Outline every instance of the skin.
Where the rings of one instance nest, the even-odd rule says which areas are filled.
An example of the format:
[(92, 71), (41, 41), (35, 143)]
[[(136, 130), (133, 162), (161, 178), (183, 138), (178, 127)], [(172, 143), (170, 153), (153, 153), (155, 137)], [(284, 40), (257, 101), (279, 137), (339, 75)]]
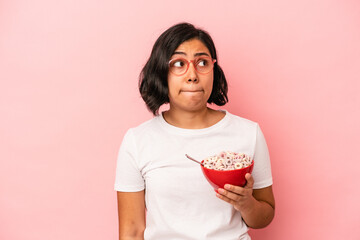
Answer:
[(236, 210), (240, 212), (243, 219), (246, 224), (250, 227), (255, 229), (259, 228), (263, 228), (267, 226), (272, 220), (274, 216), (275, 206), (275, 202), (272, 190), (272, 186), (260, 189), (253, 189), (254, 180), (250, 173), (247, 173), (245, 176), (247, 183), (244, 187), (241, 187), (228, 184), (225, 185), (225, 189), (219, 188), (218, 191), (217, 197), (233, 205)]
[(144, 240), (145, 220), (145, 190), (138, 192), (117, 192), (118, 209), (119, 229), (119, 240)]
[[(213, 73), (212, 71), (207, 74), (201, 74), (197, 73), (192, 63), (191, 63), (187, 72), (181, 76), (177, 76), (169, 73), (168, 80), (170, 106), (169, 110), (163, 113), (163, 117), (168, 123), (177, 127), (189, 129), (197, 129), (209, 127), (221, 120), (225, 115), (225, 113), (208, 108), (207, 103), (211, 93), (213, 85)], [(272, 220), (274, 216), (275, 202), (272, 190), (272, 186), (261, 189), (253, 189), (254, 181), (250, 173), (246, 175), (247, 183), (244, 187), (230, 185), (226, 185), (224, 189), (218, 189), (217, 197), (222, 200), (232, 205), (235, 209), (241, 213), (243, 219), (248, 226), (252, 228), (262, 228), (268, 225)], [(133, 193), (117, 192), (118, 204), (119, 226), (119, 239), (124, 240), (143, 239), (143, 235), (145, 228), (145, 191), (142, 191)], [(181, 57), (192, 61), (197, 55), (206, 55), (211, 56), (209, 51), (205, 45), (198, 39), (192, 39), (183, 43), (176, 49), (172, 58)]]
[[(222, 112), (213, 110), (207, 107), (207, 101), (211, 95), (213, 84), (213, 71), (206, 74), (199, 74), (195, 69), (194, 65), (191, 63), (187, 72), (181, 76), (172, 75), (169, 71), (168, 78), (169, 97), (170, 107), (163, 115), (166, 121), (170, 124), (181, 128), (194, 129), (206, 128), (221, 120), (226, 115)], [(171, 59), (181, 57), (192, 61), (195, 57), (203, 55), (211, 57), (210, 53), (206, 46), (198, 39), (193, 39), (182, 43), (175, 51)]]

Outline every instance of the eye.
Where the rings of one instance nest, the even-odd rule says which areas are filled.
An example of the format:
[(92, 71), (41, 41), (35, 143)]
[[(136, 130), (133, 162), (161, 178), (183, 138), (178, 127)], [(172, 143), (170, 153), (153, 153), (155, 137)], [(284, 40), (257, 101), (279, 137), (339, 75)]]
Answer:
[(205, 66), (209, 65), (209, 60), (207, 59), (199, 59), (197, 62), (197, 66), (201, 67), (205, 67)]
[(187, 64), (183, 61), (185, 60), (178, 59), (171, 62), (171, 64), (172, 67), (180, 68), (185, 66)]

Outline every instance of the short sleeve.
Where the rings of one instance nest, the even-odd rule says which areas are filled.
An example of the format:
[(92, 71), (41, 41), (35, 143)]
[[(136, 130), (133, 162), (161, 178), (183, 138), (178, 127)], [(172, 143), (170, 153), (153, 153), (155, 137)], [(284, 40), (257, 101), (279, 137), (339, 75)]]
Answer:
[(268, 149), (265, 138), (258, 124), (257, 123), (257, 128), (255, 148), (254, 155), (254, 168), (252, 174), (252, 175), (254, 179), (254, 184), (253, 188), (255, 189), (259, 189), (267, 187), (273, 184), (272, 178), (270, 158)]
[(135, 140), (133, 134), (132, 129), (129, 129), (126, 133), (121, 144), (118, 154), (116, 169), (115, 183), (114, 188), (116, 191), (129, 192), (135, 192), (140, 191), (145, 189), (144, 180), (139, 169), (138, 161), (137, 156), (137, 152)]

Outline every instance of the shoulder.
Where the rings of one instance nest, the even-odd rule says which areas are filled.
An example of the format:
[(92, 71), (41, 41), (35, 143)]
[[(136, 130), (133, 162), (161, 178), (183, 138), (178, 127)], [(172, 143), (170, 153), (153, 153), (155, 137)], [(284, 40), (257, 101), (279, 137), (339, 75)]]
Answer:
[(229, 123), (233, 125), (248, 129), (255, 130), (258, 128), (258, 123), (249, 119), (244, 118), (226, 111), (228, 119), (229, 119)]
[(156, 130), (160, 127), (159, 120), (160, 122), (159, 116), (156, 116), (140, 124), (139, 125), (128, 129), (126, 135), (131, 135), (136, 138), (139, 137), (140, 137), (145, 134), (147, 134), (151, 131), (158, 131)]

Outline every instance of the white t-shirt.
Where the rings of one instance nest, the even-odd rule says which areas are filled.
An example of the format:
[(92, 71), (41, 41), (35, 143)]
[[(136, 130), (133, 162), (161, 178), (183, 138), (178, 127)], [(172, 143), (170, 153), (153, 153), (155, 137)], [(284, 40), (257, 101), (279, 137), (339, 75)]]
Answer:
[(145, 190), (145, 197), (147, 213), (146, 218), (145, 240), (228, 240), (251, 239), (247, 233), (248, 229), (239, 212), (234, 209), (232, 205), (216, 197), (214, 190), (204, 177), (199, 164), (186, 158), (185, 153), (199, 160), (224, 151), (230, 151), (244, 153), (254, 158), (254, 168), (252, 174), (255, 182), (254, 189), (259, 189), (272, 185), (272, 179), (269, 155), (265, 139), (257, 123), (234, 115), (224, 110), (226, 114), (224, 118), (211, 127), (200, 129), (184, 129), (176, 127), (167, 123), (161, 114), (135, 128), (129, 129), (125, 135), (119, 151), (116, 170), (115, 191), (132, 192)]

